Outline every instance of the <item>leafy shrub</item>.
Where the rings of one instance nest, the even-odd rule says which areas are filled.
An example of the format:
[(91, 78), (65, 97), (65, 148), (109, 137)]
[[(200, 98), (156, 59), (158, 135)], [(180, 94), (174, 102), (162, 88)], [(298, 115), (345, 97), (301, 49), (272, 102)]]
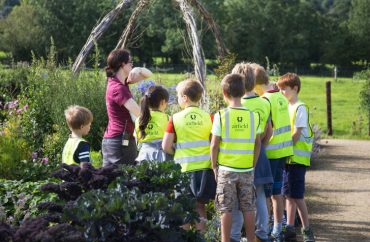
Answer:
[(180, 227), (185, 223), (197, 219), (197, 214), (194, 207), (195, 201), (189, 194), (188, 188), (189, 184), (186, 174), (182, 173), (179, 165), (171, 162), (157, 163), (148, 163), (135, 167), (123, 166), (119, 168), (113, 166), (97, 169), (90, 167), (82, 169), (78, 166), (62, 165), (62, 169), (52, 173), (54, 177), (64, 180), (60, 183), (49, 183), (42, 186), (40, 190), (52, 193), (56, 193), (61, 203), (57, 204), (52, 202), (40, 203), (38, 207), (42, 210), (47, 210), (48, 213), (32, 219), (24, 221), (21, 226), (10, 226), (6, 224), (0, 224), (0, 236), (11, 238), (14, 242), (23, 241), (27, 238), (31, 241), (48, 241), (52, 238), (67, 238), (71, 241), (196, 241), (203, 240), (195, 230), (185, 231)]
[(12, 102), (13, 107), (9, 109), (8, 119), (0, 128), (0, 178), (9, 179), (29, 181), (35, 181), (49, 178), (50, 171), (55, 170), (57, 163), (53, 160), (49, 160), (49, 158), (35, 152), (31, 152), (32, 145), (26, 140), (21, 127), (22, 124), (21, 117), (27, 110), (25, 107), (21, 108), (15, 104), (17, 101)]
[(23, 169), (25, 169), (27, 165), (27, 159), (31, 157), (31, 150), (28, 145), (26, 141), (18, 136), (19, 123), (16, 119), (12, 119), (12, 120), (5, 123), (2, 127), (0, 126), (0, 174), (0, 178), (9, 179), (17, 179), (23, 175)]
[(360, 99), (361, 107), (368, 118), (368, 134), (370, 137), (370, 69), (363, 71), (357, 74), (358, 75), (365, 81), (361, 90), (360, 95)]
[(102, 155), (100, 151), (92, 151), (91, 150), (90, 155), (92, 162), (93, 167), (98, 168), (102, 167), (103, 161)]
[(6, 180), (0, 180), (0, 205), (3, 209), (3, 219), (1, 222), (6, 222), (14, 224), (18, 224), (27, 219), (31, 217), (34, 217), (40, 214), (40, 212), (37, 208), (38, 204), (42, 202), (49, 201), (55, 201), (56, 195), (43, 193), (40, 191), (40, 187), (45, 184), (50, 182), (50, 180), (41, 181), (35, 182), (29, 182)]
[[(22, 85), (26, 86), (27, 84), (27, 75), (29, 74), (29, 70), (28, 66), (21, 63), (17, 65), (13, 65), (10, 69), (0, 65), (0, 89), (2, 93), (7, 94), (12, 97), (15, 97), (20, 93)], [(1, 98), (0, 96), (0, 100), (1, 102)]]
[(100, 150), (102, 135), (106, 126), (107, 120), (105, 101), (105, 89), (106, 85), (105, 78), (99, 70), (81, 72), (79, 76), (74, 76), (70, 69), (66, 70), (59, 67), (56, 63), (56, 52), (52, 46), (48, 59), (34, 59), (28, 77), (28, 86), (22, 90), (23, 100), (27, 100), (29, 107), (29, 111), (22, 116), (22, 124), (26, 139), (33, 143), (35, 150), (44, 149), (45, 155), (49, 156), (53, 159), (58, 159), (49, 147), (44, 147), (47, 137), (54, 139), (51, 135), (57, 132), (59, 137), (54, 144), (59, 147), (56, 154), (62, 149), (63, 137), (68, 138), (69, 131), (65, 122), (64, 111), (69, 105), (79, 105), (84, 106), (90, 109), (95, 117), (91, 127), (90, 134), (86, 137), (90, 142), (92, 146), (96, 150)]

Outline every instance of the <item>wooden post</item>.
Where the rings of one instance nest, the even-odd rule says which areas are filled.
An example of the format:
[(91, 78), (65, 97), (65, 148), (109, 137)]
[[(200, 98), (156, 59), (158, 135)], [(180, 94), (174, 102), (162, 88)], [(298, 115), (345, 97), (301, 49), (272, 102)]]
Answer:
[(333, 135), (332, 124), (332, 119), (331, 102), (331, 81), (326, 81), (326, 92), (327, 110), (327, 123), (328, 135), (331, 136)]

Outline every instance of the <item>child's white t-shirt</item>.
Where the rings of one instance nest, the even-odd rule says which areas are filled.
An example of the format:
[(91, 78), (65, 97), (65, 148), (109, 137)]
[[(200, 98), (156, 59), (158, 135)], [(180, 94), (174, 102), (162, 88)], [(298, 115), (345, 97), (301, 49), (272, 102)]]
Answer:
[[(305, 137), (309, 137), (308, 126), (308, 115), (307, 110), (305, 106), (301, 105), (302, 106), (299, 106), (297, 110), (296, 115), (294, 126), (296, 128), (303, 128), (301, 134)], [(289, 104), (289, 112), (293, 111), (294, 110), (290, 110), (295, 106)]]
[[(216, 136), (221, 137), (222, 132), (221, 128), (220, 115), (218, 111), (214, 116), (212, 128), (211, 133)], [(248, 169), (234, 169), (229, 167), (221, 166), (220, 164), (219, 169), (219, 170), (223, 170), (237, 172), (246, 172), (254, 170), (252, 169), (254, 168)], [(258, 134), (262, 133), (261, 132), (260, 126), (258, 124), (257, 133)], [(242, 107), (236, 109), (243, 109), (247, 110), (246, 108)]]

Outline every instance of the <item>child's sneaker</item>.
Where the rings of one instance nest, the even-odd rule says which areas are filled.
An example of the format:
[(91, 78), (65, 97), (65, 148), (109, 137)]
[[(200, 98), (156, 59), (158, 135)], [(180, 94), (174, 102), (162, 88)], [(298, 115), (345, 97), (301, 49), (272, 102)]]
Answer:
[(284, 237), (285, 241), (296, 241), (296, 236), (295, 227), (291, 226), (286, 226), (284, 234)]
[(304, 242), (315, 242), (314, 236), (313, 232), (311, 228), (305, 229), (302, 228), (302, 231)]
[(270, 237), (270, 241), (275, 242), (283, 242), (284, 240), (283, 233), (277, 234), (271, 233)]

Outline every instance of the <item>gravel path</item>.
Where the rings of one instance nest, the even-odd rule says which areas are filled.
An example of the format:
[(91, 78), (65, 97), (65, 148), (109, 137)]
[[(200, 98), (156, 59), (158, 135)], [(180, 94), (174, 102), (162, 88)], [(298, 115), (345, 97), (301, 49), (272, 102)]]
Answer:
[(310, 217), (310, 223), (314, 230), (317, 241), (370, 241), (370, 141), (346, 140), (329, 140), (320, 140), (321, 147), (321, 151), (318, 158), (313, 161), (312, 168), (307, 172), (306, 179), (306, 199), (308, 206)]

